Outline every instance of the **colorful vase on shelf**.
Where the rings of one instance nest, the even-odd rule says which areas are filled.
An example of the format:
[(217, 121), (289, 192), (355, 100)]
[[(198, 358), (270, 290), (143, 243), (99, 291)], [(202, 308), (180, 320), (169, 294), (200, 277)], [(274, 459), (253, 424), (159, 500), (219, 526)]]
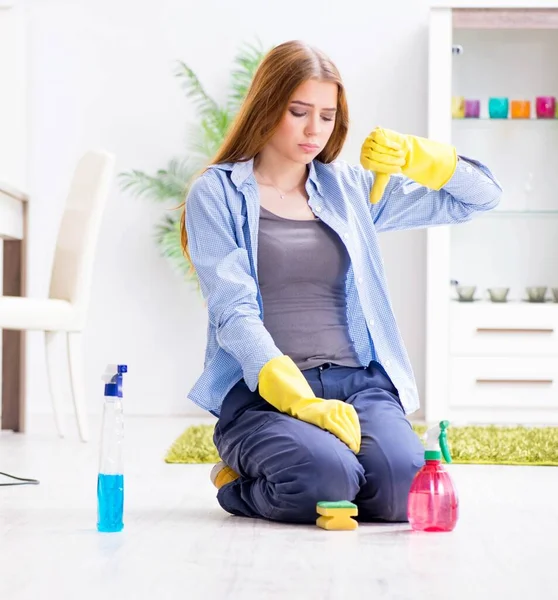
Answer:
[(490, 97), (488, 106), (490, 118), (497, 119), (504, 119), (508, 118), (509, 107), (509, 103), (508, 98), (502, 97)]
[(536, 98), (536, 110), (537, 118), (555, 118), (556, 112), (556, 98), (552, 96), (540, 96)]
[(514, 119), (529, 119), (531, 116), (531, 102), (524, 100), (511, 100), (511, 117)]
[(465, 100), (464, 114), (465, 118), (480, 118), (480, 100)]
[(459, 118), (463, 118), (465, 114), (465, 101), (464, 97), (460, 96), (452, 96), (452, 118), (458, 119)]

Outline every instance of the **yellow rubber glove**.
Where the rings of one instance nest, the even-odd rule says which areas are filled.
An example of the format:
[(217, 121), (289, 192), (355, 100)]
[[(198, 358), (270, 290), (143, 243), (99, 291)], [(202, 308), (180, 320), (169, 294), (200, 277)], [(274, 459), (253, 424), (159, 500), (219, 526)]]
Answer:
[(402, 134), (382, 128), (376, 128), (365, 140), (361, 149), (361, 165), (368, 170), (374, 171), (376, 175), (369, 201), (374, 204), (382, 197), (390, 175), (396, 173), (401, 173), (418, 183), (434, 190), (439, 190), (447, 183), (455, 171), (457, 163), (457, 155), (455, 147), (450, 145), (415, 136)]
[(339, 400), (326, 400), (316, 397), (303, 374), (290, 357), (283, 355), (270, 360), (264, 365), (259, 375), (259, 393), (268, 402), (280, 411), (301, 420), (312, 424), (330, 432), (346, 444), (353, 452), (358, 453), (360, 449), (361, 437), (360, 423), (356, 411), (353, 406)]

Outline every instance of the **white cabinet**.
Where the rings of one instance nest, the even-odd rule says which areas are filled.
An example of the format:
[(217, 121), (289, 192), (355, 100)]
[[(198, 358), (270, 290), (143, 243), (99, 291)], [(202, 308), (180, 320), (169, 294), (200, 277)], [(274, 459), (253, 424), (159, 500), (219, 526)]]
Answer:
[(450, 380), (454, 388), (449, 396), (450, 410), (486, 410), (492, 417), (502, 411), (523, 411), (523, 419), (531, 411), (550, 411), (554, 408), (558, 391), (558, 362), (555, 356), (541, 357), (507, 356), (498, 355), (489, 357), (467, 356), (453, 356), (450, 360)]
[(534, 305), (528, 303), (510, 301), (503, 304), (487, 302), (470, 303), (452, 302), (450, 306), (450, 346), (449, 351), (452, 356), (547, 356), (552, 355), (558, 357), (558, 310), (549, 303)]
[[(459, 155), (478, 159), (490, 168), (505, 190), (499, 207), (462, 225), (432, 228), (427, 230), (427, 366), (425, 412), (428, 421), (444, 418), (463, 423), (558, 423), (558, 303), (551, 290), (558, 287), (558, 109), (551, 118), (537, 118), (536, 97), (549, 96), (558, 98), (558, 2), (539, 2), (523, 7), (517, 2), (491, 2), (485, 9), (480, 2), (474, 0), (430, 8), (428, 137), (456, 145)], [(457, 118), (452, 115), (452, 97), (481, 101), (479, 118)], [(489, 99), (507, 97), (509, 106), (507, 118), (490, 118)], [(451, 280), (477, 288), (473, 302), (460, 302)], [(511, 100), (528, 100), (531, 108), (529, 118), (511, 118)], [(526, 288), (534, 286), (547, 287), (545, 302), (529, 302)], [(486, 290), (495, 287), (509, 287), (507, 302), (492, 302)]]

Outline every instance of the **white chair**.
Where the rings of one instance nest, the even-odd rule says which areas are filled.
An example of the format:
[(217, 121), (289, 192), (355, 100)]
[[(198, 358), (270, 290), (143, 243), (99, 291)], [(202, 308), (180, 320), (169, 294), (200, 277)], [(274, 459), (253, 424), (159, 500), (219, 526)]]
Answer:
[[(58, 234), (51, 275), (49, 297), (45, 299), (22, 297), (0, 296), (0, 329), (27, 331), (32, 330), (44, 331), (48, 378), (56, 425), (60, 436), (65, 435), (62, 411), (61, 376), (67, 374), (69, 368), (72, 395), (80, 437), (84, 442), (89, 438), (84, 376), (83, 331), (87, 320), (93, 264), (100, 226), (114, 171), (114, 156), (104, 151), (89, 151), (79, 161), (73, 176)], [(66, 364), (59, 359), (55, 341), (59, 335), (66, 344), (67, 358)]]

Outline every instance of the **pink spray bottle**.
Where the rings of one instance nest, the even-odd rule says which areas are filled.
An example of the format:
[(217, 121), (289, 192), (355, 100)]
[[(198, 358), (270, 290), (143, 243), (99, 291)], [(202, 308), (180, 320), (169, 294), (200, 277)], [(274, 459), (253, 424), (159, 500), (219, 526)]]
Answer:
[(426, 433), (425, 465), (418, 471), (411, 485), (408, 502), (408, 517), (412, 529), (417, 531), (438, 532), (453, 531), (458, 518), (458, 496), (450, 475), (442, 465), (442, 454), (447, 463), (452, 462), (447, 442), (446, 430), (449, 425), (449, 421), (441, 421), (439, 424), (429, 429)]

